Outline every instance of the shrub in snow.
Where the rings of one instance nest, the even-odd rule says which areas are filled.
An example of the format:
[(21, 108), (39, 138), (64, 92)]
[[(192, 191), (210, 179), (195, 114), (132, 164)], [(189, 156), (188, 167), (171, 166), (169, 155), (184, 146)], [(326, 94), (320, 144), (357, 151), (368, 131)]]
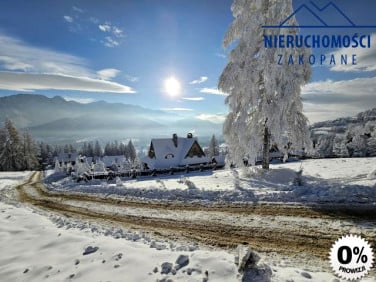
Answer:
[(60, 166), (60, 164), (58, 160), (55, 161), (55, 165), (54, 172), (56, 173), (60, 173), (64, 172), (62, 166)]
[(376, 179), (376, 169), (374, 169), (374, 170), (370, 172), (367, 176), (367, 179), (371, 180)]
[(115, 179), (116, 185), (118, 187), (122, 187), (123, 185), (123, 183), (121, 179), (119, 178), (121, 177), (116, 177), (116, 181)]
[(296, 186), (301, 186), (303, 185), (303, 181), (302, 177), (303, 169), (301, 166), (300, 168), (296, 173), (295, 177), (293, 181), (293, 185)]
[(189, 179), (185, 179), (184, 183), (188, 188), (189, 189), (197, 189), (196, 185), (191, 181)]
[(74, 169), (76, 173), (76, 176), (79, 176), (85, 173), (89, 173), (91, 170), (90, 166), (85, 162), (87, 161), (82, 161), (81, 159), (77, 159), (75, 164)]

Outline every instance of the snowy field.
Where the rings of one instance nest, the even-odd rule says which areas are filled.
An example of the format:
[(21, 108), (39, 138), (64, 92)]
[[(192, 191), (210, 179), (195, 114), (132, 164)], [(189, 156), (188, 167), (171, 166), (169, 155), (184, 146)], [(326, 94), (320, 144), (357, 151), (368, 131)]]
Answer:
[[(106, 196), (133, 197), (145, 199), (179, 201), (200, 201), (204, 203), (219, 202), (287, 202), (310, 203), (376, 203), (376, 158), (350, 158), (348, 159), (320, 159), (271, 165), (271, 171), (266, 174), (250, 169), (208, 171), (204, 172), (167, 176), (148, 177), (131, 180), (114, 181), (110, 182), (98, 180), (78, 183), (68, 177), (53, 175), (47, 178), (45, 182), (50, 190), (101, 194)], [(301, 186), (296, 184), (297, 173), (302, 168)]]
[[(115, 235), (123, 231), (106, 230), (84, 223), (54, 216), (43, 216), (28, 208), (11, 206), (0, 202), (0, 247), (2, 251), (0, 258), (0, 281), (138, 281), (232, 281), (242, 281), (235, 264), (235, 254), (219, 250), (200, 249), (196, 246), (182, 245), (178, 243), (169, 242), (170, 247), (165, 248), (150, 247), (150, 238), (134, 233), (130, 233), (124, 238), (119, 238)], [(262, 256), (261, 260), (251, 277), (257, 281), (338, 281), (332, 274), (319, 271), (315, 272), (290, 266), (287, 257), (282, 260), (272, 260)], [(177, 270), (177, 260), (180, 255), (181, 268)], [(85, 254), (90, 248), (93, 253)], [(154, 241), (153, 245), (157, 246), (158, 242)], [(369, 278), (365, 281), (375, 281)]]
[(3, 189), (7, 189), (7, 188), (16, 186), (18, 184), (22, 183), (23, 179), (30, 175), (30, 172), (26, 171), (24, 172), (0, 172), (0, 190)]
[[(31, 206), (9, 201), (3, 195), (7, 194), (31, 174), (29, 172), (13, 173), (0, 173), (0, 247), (2, 251), (0, 258), (0, 281), (182, 281), (327, 281), (345, 281), (336, 278), (328, 268), (328, 262), (305, 264), (289, 257), (271, 253), (259, 253), (261, 259), (254, 268), (244, 276), (240, 274), (236, 263), (237, 251), (204, 247), (190, 242), (166, 240), (139, 231), (116, 228), (47, 212)], [(362, 159), (342, 159), (310, 160), (272, 165), (271, 172), (266, 175), (250, 171), (234, 170), (222, 170), (184, 175), (179, 175), (133, 180), (114, 181), (110, 183), (103, 181), (95, 181), (79, 184), (66, 177), (51, 175), (46, 180), (49, 189), (59, 191), (98, 193), (103, 196), (132, 197), (161, 200), (202, 201), (210, 203), (218, 201), (235, 202), (252, 201), (291, 202), (308, 203), (312, 202), (365, 203), (371, 204), (376, 202), (376, 180), (371, 172), (376, 168), (376, 158), (364, 158)], [(293, 181), (299, 168), (303, 168), (303, 186), (295, 186)], [(367, 282), (376, 281), (375, 276), (369, 276), (361, 281)]]

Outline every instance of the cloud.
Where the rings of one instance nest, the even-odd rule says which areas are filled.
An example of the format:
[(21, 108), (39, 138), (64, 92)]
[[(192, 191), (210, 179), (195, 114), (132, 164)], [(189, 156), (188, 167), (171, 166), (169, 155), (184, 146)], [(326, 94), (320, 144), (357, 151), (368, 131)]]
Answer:
[(64, 17), (63, 17), (65, 21), (69, 23), (73, 23), (74, 21), (74, 19), (70, 16), (65, 15)]
[(18, 72), (0, 72), (0, 89), (19, 91), (25, 91), (30, 92), (34, 90), (72, 90), (79, 91), (98, 92), (121, 93), (135, 93), (135, 91), (130, 87), (114, 82), (89, 78), (87, 77), (81, 77), (51, 74), (41, 74)]
[(139, 81), (139, 77), (134, 76), (126, 74), (125, 76), (124, 74), (125, 79), (131, 82), (137, 82)]
[(227, 114), (200, 114), (200, 115), (195, 118), (202, 120), (207, 121), (213, 122), (211, 123), (221, 124), (225, 121), (226, 115)]
[(191, 81), (189, 84), (200, 84), (208, 80), (208, 77), (204, 76), (201, 76), (199, 79)]
[(117, 76), (120, 72), (119, 70), (112, 68), (107, 68), (109, 69), (104, 69), (97, 71), (97, 74), (100, 79), (105, 80), (109, 80)]
[(376, 105), (376, 95), (374, 94), (376, 91), (376, 77), (370, 77), (368, 78), (357, 78), (349, 80), (334, 81), (330, 80), (314, 82), (306, 85), (302, 88), (302, 97), (304, 108), (304, 112), (311, 122), (314, 122), (331, 119), (346, 116), (352, 116), (359, 112), (366, 110)]
[(160, 110), (165, 111), (186, 111), (184, 112), (189, 111), (193, 111), (193, 109), (185, 108), (180, 108), (176, 107), (178, 108), (163, 108)]
[(72, 6), (72, 10), (75, 12), (82, 13), (84, 13), (84, 10), (76, 6)]
[(119, 46), (119, 42), (111, 37), (109, 36), (107, 36), (103, 39), (105, 40), (100, 41), (104, 44), (104, 46), (111, 48), (118, 46)]
[(225, 93), (221, 91), (217, 88), (202, 88), (201, 90), (200, 88), (200, 93), (210, 94), (217, 95), (227, 96), (228, 94)]
[(101, 31), (106, 32), (112, 31), (111, 30), (111, 26), (107, 24), (99, 24), (98, 27)]
[(227, 58), (226, 54), (220, 53), (215, 53), (215, 56), (222, 58)]
[(0, 34), (0, 68), (7, 70), (32, 71), (30, 72), (69, 74), (75, 76), (90, 76), (90, 71), (86, 68), (87, 61), (81, 58), (71, 55), (42, 48), (38, 48), (28, 45), (22, 41), (5, 35)]
[(95, 99), (91, 98), (86, 98), (74, 97), (70, 97), (64, 96), (63, 98), (67, 101), (72, 101), (77, 102), (82, 104), (86, 104), (91, 103), (96, 101)]
[(123, 38), (124, 36), (123, 30), (116, 26), (111, 24), (111, 23), (106, 22), (105, 24), (99, 24), (98, 26), (99, 30), (109, 35), (105, 36), (104, 40), (101, 41), (104, 46), (111, 48), (115, 47), (120, 45), (119, 39)]
[[(333, 71), (346, 72), (368, 72), (376, 70), (376, 48), (375, 44), (371, 44), (371, 48), (343, 48), (336, 50), (336, 51), (326, 55), (328, 61), (330, 60), (329, 56), (332, 54), (334, 55), (337, 61), (337, 64), (333, 66), (329, 69)], [(345, 64), (341, 65), (340, 62), (341, 55), (347, 55), (348, 64), (346, 66)], [(376, 33), (371, 35), (371, 42), (376, 42)], [(352, 65), (352, 56), (356, 54), (356, 65)]]
[(31, 46), (20, 40), (12, 37), (0, 34), (0, 72), (1, 89), (24, 91), (28, 90), (49, 89), (74, 90), (98, 92), (135, 93), (135, 91), (128, 86), (105, 80), (112, 78), (116, 73), (116, 69), (106, 69), (98, 72), (102, 75), (102, 80), (97, 79), (98, 73), (86, 67), (88, 64), (86, 60), (72, 55), (43, 48), (38, 48)]
[(181, 99), (191, 101), (202, 101), (206, 99), (203, 97), (184, 97)]

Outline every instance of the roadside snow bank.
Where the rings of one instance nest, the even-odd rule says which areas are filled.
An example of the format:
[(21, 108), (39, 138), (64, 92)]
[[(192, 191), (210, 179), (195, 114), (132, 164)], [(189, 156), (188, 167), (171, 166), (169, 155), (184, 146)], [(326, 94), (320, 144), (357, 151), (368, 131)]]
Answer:
[(32, 173), (29, 171), (24, 171), (22, 172), (0, 172), (0, 190), (16, 186), (18, 184), (29, 175)]
[[(100, 180), (92, 180), (86, 183), (78, 183), (70, 178), (63, 175), (51, 175), (44, 180), (48, 188), (53, 191), (86, 193), (123, 198), (137, 198), (149, 200), (174, 201), (188, 202), (193, 201), (199, 201), (203, 203), (222, 202), (241, 202), (254, 203), (259, 201), (276, 202), (321, 203), (364, 203), (369, 204), (376, 203), (376, 178), (369, 177), (370, 168), (374, 166), (376, 158), (354, 158), (352, 159), (322, 159), (271, 165), (270, 171), (264, 172), (259, 170), (227, 169), (207, 172), (155, 177), (146, 177), (133, 180), (112, 181)], [(296, 174), (302, 169), (301, 175)]]

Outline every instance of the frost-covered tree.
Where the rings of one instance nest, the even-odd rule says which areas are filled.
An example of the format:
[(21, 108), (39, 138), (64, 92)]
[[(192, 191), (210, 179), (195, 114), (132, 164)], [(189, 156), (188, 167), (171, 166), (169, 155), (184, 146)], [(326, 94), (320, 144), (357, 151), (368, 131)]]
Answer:
[(34, 170), (38, 168), (39, 167), (39, 163), (37, 157), (38, 151), (35, 143), (29, 131), (25, 130), (23, 138), (23, 149), (24, 169), (27, 170)]
[[(229, 55), (229, 62), (223, 71), (219, 83), (219, 89), (228, 94), (225, 102), (229, 107), (229, 113), (224, 124), (224, 135), (226, 142), (229, 146), (231, 161), (239, 165), (243, 165), (243, 158), (247, 156), (250, 162), (254, 163), (258, 152), (263, 148), (263, 168), (268, 169), (269, 165), (269, 150), (271, 136), (278, 147), (283, 147), (286, 143), (286, 138), (296, 150), (306, 149), (310, 148), (310, 143), (306, 117), (302, 113), (302, 104), (300, 96), (300, 87), (309, 81), (311, 74), (310, 64), (288, 64), (288, 58), (290, 54), (295, 58), (302, 53), (307, 59), (311, 50), (290, 48), (265, 48), (263, 43), (264, 35), (296, 34), (298, 29), (263, 29), (262, 25), (276, 25), (293, 13), (291, 0), (286, 1), (272, 0), (235, 0), (231, 7), (234, 19), (224, 38), (223, 45), (225, 49), (235, 42), (236, 46)], [(277, 64), (278, 54), (283, 55), (282, 66)], [(294, 17), (289, 20), (292, 25), (297, 25)]]
[(75, 164), (74, 168), (76, 176), (80, 176), (85, 173), (89, 173), (91, 170), (90, 166), (89, 165), (86, 161), (79, 158), (77, 158)]
[(135, 148), (131, 140), (128, 142), (127, 149), (129, 153), (129, 158), (133, 164), (134, 163), (135, 163), (137, 159), (137, 153)]
[(219, 145), (217, 140), (214, 134), (213, 134), (210, 141), (208, 151), (208, 155), (209, 157), (218, 156), (219, 154)]
[(348, 150), (346, 145), (344, 136), (340, 135), (336, 135), (333, 141), (333, 155), (334, 155), (338, 157), (348, 157), (349, 155)]
[(325, 135), (321, 135), (318, 140), (318, 142), (316, 146), (316, 151), (318, 156), (324, 158), (333, 156), (334, 142), (335, 138), (335, 134), (329, 134)]
[(102, 149), (98, 140), (96, 140), (94, 147), (94, 156), (100, 157), (104, 154), (103, 153)]
[(22, 139), (13, 123), (10, 119), (6, 118), (4, 123), (3, 134), (2, 132), (3, 138), (2, 136), (3, 141), (0, 153), (0, 166), (2, 170), (9, 171), (22, 170), (24, 166), (23, 149)]

